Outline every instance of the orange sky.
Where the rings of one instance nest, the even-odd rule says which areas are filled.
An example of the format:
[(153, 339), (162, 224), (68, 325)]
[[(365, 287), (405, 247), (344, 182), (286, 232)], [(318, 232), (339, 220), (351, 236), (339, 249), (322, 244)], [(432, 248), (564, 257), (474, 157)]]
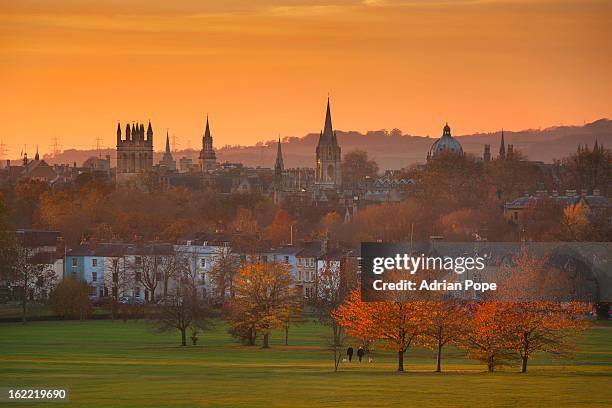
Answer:
[(438, 136), (445, 120), (450, 123), (455, 134), (579, 123), (609, 116), (612, 105), (612, 2), (603, 0), (468, 0), (446, 1), (406, 0), (325, 1), (275, 0), (250, 1), (160, 0), (55, 1), (37, 0), (5, 0), (0, 3), (0, 64), (2, 141), (8, 146), (10, 158), (17, 158), (25, 143), (31, 156), (37, 143), (42, 153), (49, 153), (54, 136), (59, 138), (62, 147), (92, 148), (99, 137), (105, 146), (113, 146), (117, 121), (153, 121), (156, 149), (162, 149), (166, 127), (176, 136), (181, 148), (200, 145), (205, 115), (209, 113), (216, 148), (226, 144), (249, 144), (282, 136), (299, 136), (322, 129), (326, 94), (331, 93), (334, 128), (346, 130), (402, 129), (403, 133)]

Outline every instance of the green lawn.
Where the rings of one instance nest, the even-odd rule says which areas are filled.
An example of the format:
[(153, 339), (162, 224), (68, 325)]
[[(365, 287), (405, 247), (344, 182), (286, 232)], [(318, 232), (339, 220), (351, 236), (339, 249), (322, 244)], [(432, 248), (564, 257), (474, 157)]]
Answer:
[[(196, 347), (179, 348), (177, 334), (156, 334), (145, 322), (88, 321), (86, 322), (43, 322), (23, 324), (0, 324), (0, 387), (67, 387), (70, 391), (71, 407), (190, 407), (199, 406), (222, 407), (283, 406), (302, 407), (367, 407), (390, 406), (439, 407), (477, 406), (494, 407), (559, 407), (572, 406), (593, 407), (612, 406), (612, 325), (602, 322), (580, 339), (578, 352), (574, 360), (551, 360), (544, 355), (533, 362), (527, 374), (517, 374), (515, 368), (492, 374), (483, 372), (483, 365), (462, 358), (459, 351), (449, 351), (443, 366), (447, 371), (441, 374), (432, 373), (435, 361), (430, 351), (416, 348), (407, 353), (407, 373), (395, 373), (395, 355), (375, 350), (375, 363), (343, 364), (340, 372), (334, 374), (330, 352), (324, 349), (326, 329), (313, 323), (299, 327), (290, 332), (290, 346), (283, 346), (280, 333), (273, 336), (271, 350), (239, 345), (231, 339), (222, 324), (200, 336), (202, 344)], [(47, 405), (18, 403), (19, 407)], [(11, 404), (0, 403), (1, 408)]]

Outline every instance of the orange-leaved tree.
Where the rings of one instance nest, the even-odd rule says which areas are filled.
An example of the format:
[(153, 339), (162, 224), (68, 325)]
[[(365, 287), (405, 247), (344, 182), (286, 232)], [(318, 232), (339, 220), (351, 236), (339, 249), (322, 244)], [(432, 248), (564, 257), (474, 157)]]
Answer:
[(471, 319), (467, 322), (467, 332), (462, 347), (467, 349), (469, 357), (484, 362), (487, 366), (488, 371), (492, 372), (498, 367), (510, 364), (518, 357), (511, 339), (513, 334), (513, 322), (514, 316), (509, 315), (507, 306), (504, 302), (492, 301), (477, 304), (472, 311)]
[(404, 354), (422, 332), (423, 328), (423, 301), (404, 302), (400, 301), (376, 302), (362, 302), (359, 291), (354, 291), (345, 303), (338, 308), (334, 314), (335, 319), (345, 328), (349, 334), (355, 337), (377, 340), (381, 340), (386, 348), (396, 351), (398, 356), (398, 371), (404, 371)]
[(246, 339), (249, 344), (253, 344), (255, 339), (255, 333), (260, 332), (263, 336), (263, 347), (268, 349), (270, 330), (282, 326), (292, 312), (295, 304), (296, 291), (292, 284), (290, 273), (285, 265), (278, 263), (261, 263), (247, 263), (239, 271), (235, 286), (235, 296), (232, 307), (237, 313), (230, 313), (230, 323), (235, 334), (242, 338), (241, 333), (247, 335)]
[(445, 345), (452, 344), (459, 344), (465, 335), (465, 327), (468, 316), (468, 313), (465, 304), (456, 300), (432, 300), (423, 303), (423, 330), (422, 334), (419, 338), (421, 343), (426, 347), (436, 351), (436, 372), (441, 372), (442, 349)]

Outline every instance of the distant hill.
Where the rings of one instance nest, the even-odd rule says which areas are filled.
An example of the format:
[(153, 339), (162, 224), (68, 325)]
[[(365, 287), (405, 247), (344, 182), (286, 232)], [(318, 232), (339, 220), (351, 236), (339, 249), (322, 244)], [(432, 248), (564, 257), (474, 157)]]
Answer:
[[(602, 119), (580, 126), (561, 126), (542, 129), (531, 129), (514, 132), (504, 131), (505, 141), (524, 153), (529, 159), (547, 162), (564, 157), (576, 151), (578, 144), (593, 146), (596, 139), (608, 147), (612, 146), (612, 120)], [(337, 135), (343, 154), (355, 149), (363, 149), (378, 162), (381, 169), (399, 169), (415, 163), (424, 163), (428, 151), (435, 138), (411, 135), (390, 135), (384, 130), (368, 132), (364, 134), (354, 131), (338, 131)], [(273, 167), (276, 151), (276, 141), (272, 140), (253, 146), (230, 146), (222, 147), (217, 150), (218, 161), (239, 162), (249, 166)], [(288, 137), (283, 140), (283, 159), (286, 167), (314, 167), (314, 153), (318, 138), (318, 133), (299, 137)], [(490, 144), (492, 155), (496, 156), (499, 148), (500, 131), (490, 133), (484, 133), (465, 135), (455, 135), (467, 153), (482, 156), (484, 144)], [(71, 163), (75, 162), (79, 165), (88, 158), (99, 153), (94, 150), (80, 150), (70, 149), (54, 157), (44, 156), (49, 163)], [(199, 150), (179, 150), (173, 154), (176, 161), (182, 156), (190, 157), (196, 163)], [(115, 150), (101, 150), (100, 155), (110, 154), (114, 162)], [(155, 152), (154, 163), (159, 162), (163, 152)]]

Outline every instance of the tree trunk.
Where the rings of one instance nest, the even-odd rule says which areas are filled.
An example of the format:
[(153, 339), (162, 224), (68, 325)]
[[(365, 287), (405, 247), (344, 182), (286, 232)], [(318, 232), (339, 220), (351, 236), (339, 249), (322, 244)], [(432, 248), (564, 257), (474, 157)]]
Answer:
[(340, 358), (338, 355), (338, 348), (334, 346), (333, 351), (334, 349), (334, 371), (337, 372), (338, 370), (338, 369)]
[(269, 332), (265, 331), (263, 335), (263, 344), (262, 348), (269, 348)]
[(523, 353), (522, 358), (521, 373), (526, 373), (527, 371), (527, 365), (529, 357), (529, 341), (527, 337), (527, 336), (526, 332), (524, 335), (523, 344)]
[(22, 322), (24, 325), (27, 321), (27, 291), (25, 287), (24, 287), (22, 299)]
[(487, 364), (488, 372), (494, 372), (494, 361), (493, 357), (490, 357), (488, 360)]
[(285, 344), (287, 347), (288, 343), (289, 326), (290, 325), (286, 325), (285, 328)]
[(442, 344), (439, 340), (437, 350), (437, 361), (436, 372), (441, 372), (441, 364), (442, 348)]
[(404, 352), (405, 351), (401, 350), (399, 351), (398, 352), (398, 371), (400, 372), (404, 372)]
[(181, 346), (186, 346), (186, 329), (181, 329)]

